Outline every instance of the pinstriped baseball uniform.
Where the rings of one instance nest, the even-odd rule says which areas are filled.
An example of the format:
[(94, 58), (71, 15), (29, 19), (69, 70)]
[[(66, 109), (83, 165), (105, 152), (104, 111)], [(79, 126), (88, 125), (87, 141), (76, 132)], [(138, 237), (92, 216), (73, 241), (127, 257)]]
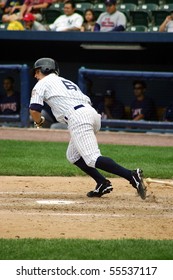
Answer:
[(68, 123), (68, 129), (70, 133), (71, 139), (67, 151), (66, 155), (68, 160), (72, 163), (74, 163), (82, 157), (88, 166), (95, 167), (95, 163), (97, 159), (101, 154), (98, 146), (95, 134), (100, 129), (101, 125), (101, 115), (97, 113), (95, 109), (91, 106), (91, 102), (88, 96), (84, 95), (76, 84), (66, 79), (59, 76), (54, 73), (52, 73), (37, 82), (32, 91), (32, 95), (31, 97), (30, 104), (38, 104), (43, 105), (45, 101), (49, 106), (50, 106), (55, 117), (58, 122), (64, 123)]
[(73, 163), (83, 171), (95, 180), (97, 184), (94, 190), (87, 193), (87, 197), (100, 197), (105, 194), (110, 193), (113, 189), (111, 182), (104, 177), (97, 169), (97, 168), (122, 177), (128, 180), (137, 191), (143, 200), (146, 198), (146, 189), (142, 177), (142, 170), (139, 168), (133, 171), (129, 170), (118, 164), (110, 158), (101, 155), (97, 142), (95, 133), (101, 128), (101, 115), (91, 106), (91, 102), (88, 96), (84, 95), (76, 84), (71, 81), (59, 76), (59, 71), (58, 64), (52, 58), (40, 58), (35, 62), (33, 70), (34, 76), (38, 81), (34, 88), (33, 87), (30, 103), (30, 112), (37, 127), (41, 127), (45, 120), (41, 114), (41, 110), (45, 101), (50, 106), (53, 113), (58, 122), (64, 122), (68, 123), (68, 127), (71, 137), (66, 155), (68, 160)]
[(51, 108), (54, 115), (58, 122), (68, 122), (68, 127), (71, 137), (66, 155), (68, 160), (94, 179), (97, 184), (95, 190), (87, 193), (87, 197), (100, 197), (105, 194), (110, 193), (113, 189), (111, 182), (104, 177), (97, 169), (97, 168), (122, 177), (128, 180), (137, 191), (143, 200), (146, 198), (146, 189), (142, 177), (142, 170), (138, 168), (137, 170), (132, 171), (123, 167), (110, 158), (102, 156), (100, 152), (95, 134), (101, 128), (101, 115), (91, 106), (91, 102), (88, 96), (84, 95), (76, 84), (64, 78), (58, 76), (59, 72), (58, 66), (56, 62), (50, 58), (42, 58), (35, 61), (33, 74), (38, 81), (34, 88), (33, 87), (30, 103), (30, 112), (38, 128), (43, 124), (44, 119), (41, 115), (42, 107), (45, 101)]

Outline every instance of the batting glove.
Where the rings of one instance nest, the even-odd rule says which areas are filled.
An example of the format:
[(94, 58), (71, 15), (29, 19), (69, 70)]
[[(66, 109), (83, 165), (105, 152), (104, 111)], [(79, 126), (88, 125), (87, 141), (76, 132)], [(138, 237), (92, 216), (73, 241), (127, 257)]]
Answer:
[(41, 119), (39, 123), (35, 122), (34, 123), (34, 124), (37, 129), (41, 128), (44, 122), (45, 122), (45, 118), (42, 116), (41, 115)]

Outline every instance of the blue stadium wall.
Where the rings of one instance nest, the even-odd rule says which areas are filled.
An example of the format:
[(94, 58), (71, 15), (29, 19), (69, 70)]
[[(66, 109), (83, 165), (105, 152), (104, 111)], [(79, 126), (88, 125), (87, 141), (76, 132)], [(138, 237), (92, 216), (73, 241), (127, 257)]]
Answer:
[[(88, 68), (95, 69), (149, 71), (165, 71), (172, 72), (173, 68), (172, 64), (173, 60), (173, 37), (171, 33), (145, 32), (140, 33), (136, 32), (101, 33), (97, 32), (93, 33), (85, 32), (48, 32), (40, 31), (33, 32), (27, 31), (0, 31), (1, 52), (0, 55), (0, 64), (26, 64), (31, 67), (36, 59), (43, 57), (54, 57), (59, 63), (61, 75), (78, 83), (78, 71), (82, 66)], [(116, 88), (117, 96), (128, 106), (132, 97), (132, 79), (128, 77), (125, 81), (118, 78), (109, 80), (95, 80), (92, 90), (95, 94), (101, 95), (107, 87)], [(156, 81), (152, 79), (147, 79), (148, 93), (153, 96), (155, 101), (158, 106), (166, 106), (173, 100), (172, 79), (161, 79)], [(35, 81), (31, 76), (30, 87), (34, 85)]]

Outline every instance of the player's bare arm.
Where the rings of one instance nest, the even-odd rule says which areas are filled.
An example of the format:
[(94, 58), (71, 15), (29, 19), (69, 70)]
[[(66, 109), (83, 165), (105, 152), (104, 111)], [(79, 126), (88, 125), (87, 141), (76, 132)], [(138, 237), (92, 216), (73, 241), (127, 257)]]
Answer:
[(41, 117), (41, 113), (38, 111), (30, 109), (30, 114), (32, 118), (34, 121), (34, 125), (38, 128), (42, 127), (42, 126), (45, 121), (45, 119), (42, 115)]
[(41, 113), (37, 111), (33, 110), (30, 109), (30, 113), (33, 119), (36, 123), (39, 123), (41, 120)]

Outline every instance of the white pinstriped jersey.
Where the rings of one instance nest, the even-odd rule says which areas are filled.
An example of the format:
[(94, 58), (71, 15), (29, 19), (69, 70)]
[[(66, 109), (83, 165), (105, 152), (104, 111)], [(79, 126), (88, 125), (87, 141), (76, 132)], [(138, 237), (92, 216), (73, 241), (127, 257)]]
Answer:
[(74, 83), (71, 81), (59, 76), (54, 73), (53, 73), (46, 76), (42, 79), (37, 82), (32, 91), (32, 93), (30, 103), (31, 104), (35, 103), (36, 104), (44, 105), (44, 101), (50, 106), (53, 114), (58, 122), (64, 122), (64, 118), (68, 113), (69, 110), (75, 106), (81, 104), (91, 104), (90, 98), (81, 92), (80, 88)]
[[(74, 83), (53, 73), (52, 73), (39, 80), (32, 90), (32, 94), (30, 104), (38, 104), (43, 105), (44, 100), (50, 107), (53, 113), (58, 122), (68, 122), (68, 129), (70, 133), (71, 137), (66, 154), (68, 160), (72, 163), (74, 163), (82, 157), (88, 166), (95, 167), (95, 163), (98, 157), (101, 155), (95, 135), (99, 130), (101, 126), (101, 115), (91, 106), (91, 102), (89, 97), (82, 93), (78, 86)], [(84, 106), (77, 106), (82, 105)]]

